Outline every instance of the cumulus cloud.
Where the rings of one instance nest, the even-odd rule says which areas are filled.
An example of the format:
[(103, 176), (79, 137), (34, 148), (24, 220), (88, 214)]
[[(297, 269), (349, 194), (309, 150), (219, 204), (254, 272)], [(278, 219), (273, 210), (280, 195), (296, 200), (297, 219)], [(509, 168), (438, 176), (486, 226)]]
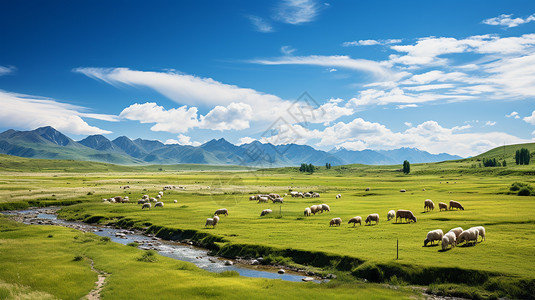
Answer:
[(309, 22), (314, 21), (318, 14), (320, 7), (315, 0), (283, 0), (279, 6), (277, 7), (275, 15), (273, 17), (277, 20), (286, 23), (296, 25)]
[(255, 30), (266, 33), (275, 31), (274, 30), (273, 27), (267, 21), (260, 17), (251, 15), (247, 17), (254, 26)]
[(138, 121), (141, 123), (156, 123), (151, 128), (152, 131), (163, 131), (173, 133), (182, 133), (187, 131), (191, 128), (197, 127), (199, 124), (196, 107), (190, 107), (184, 106), (167, 110), (163, 107), (151, 102), (141, 104), (135, 103), (124, 109), (119, 116), (125, 119)]
[[(533, 111), (531, 115), (531, 116), (525, 117), (522, 119), (526, 122), (530, 124), (535, 125), (535, 111)], [(515, 118), (519, 118), (518, 113), (517, 115), (516, 113)]]
[(66, 133), (90, 135), (95, 134), (107, 134), (112, 132), (88, 124), (82, 117), (111, 121), (115, 121), (118, 119), (113, 116), (87, 113), (87, 108), (60, 102), (53, 99), (41, 97), (8, 92), (0, 90), (0, 103), (2, 103), (2, 109), (0, 109), (0, 122), (3, 126), (28, 129), (33, 129), (44, 126), (51, 126), (58, 130)]
[(202, 144), (199, 142), (192, 142), (190, 136), (182, 135), (184, 134), (180, 134), (177, 136), (178, 140), (172, 139), (168, 139), (164, 144), (170, 145), (175, 144), (184, 145), (195, 146), (199, 146)]
[(511, 118), (511, 117), (516, 119), (520, 119), (520, 117), (518, 113), (519, 112), (514, 111), (512, 112), (511, 113), (506, 115), (506, 117)]
[(239, 130), (249, 128), (249, 120), (251, 120), (253, 115), (253, 111), (250, 105), (242, 103), (232, 103), (226, 107), (221, 106), (217, 106), (206, 115), (201, 117), (201, 122), (200, 127), (209, 129), (222, 131), (225, 130)]
[(535, 21), (535, 14), (533, 14), (525, 18), (512, 18), (513, 14), (503, 14), (499, 16), (487, 19), (485, 19), (482, 23), (489, 25), (495, 25), (504, 26), (509, 28), (518, 26), (522, 24), (528, 23), (532, 21)]

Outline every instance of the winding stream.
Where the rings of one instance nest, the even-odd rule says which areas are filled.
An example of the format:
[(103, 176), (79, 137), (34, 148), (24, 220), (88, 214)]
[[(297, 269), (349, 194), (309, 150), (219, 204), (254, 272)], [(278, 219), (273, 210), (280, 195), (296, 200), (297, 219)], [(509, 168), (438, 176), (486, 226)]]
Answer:
[[(103, 237), (109, 237), (111, 241), (125, 245), (132, 242), (137, 242), (140, 249), (152, 249), (164, 256), (183, 261), (190, 262), (202, 269), (212, 272), (237, 271), (241, 276), (250, 277), (276, 279), (281, 279), (287, 281), (299, 282), (304, 281), (310, 281), (313, 279), (302, 274), (292, 274), (287, 271), (283, 274), (261, 270), (256, 267), (208, 255), (208, 250), (201, 248), (195, 247), (191, 245), (164, 240), (127, 230), (86, 224), (81, 222), (74, 222), (62, 220), (57, 218), (56, 214), (52, 213), (51, 208), (38, 208), (18, 211), (1, 212), (3, 214), (11, 216), (16, 220), (26, 224), (39, 225), (55, 225), (73, 228), (94, 233)], [(319, 283), (320, 280), (315, 279), (311, 281)], [(265, 268), (269, 270), (274, 268)]]

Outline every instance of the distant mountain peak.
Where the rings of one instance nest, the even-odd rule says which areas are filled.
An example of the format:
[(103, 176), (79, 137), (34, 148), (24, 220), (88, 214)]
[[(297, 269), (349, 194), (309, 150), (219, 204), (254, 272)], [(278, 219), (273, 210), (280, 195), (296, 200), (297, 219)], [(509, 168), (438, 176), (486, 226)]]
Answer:
[(34, 130), (32, 131), (34, 132), (42, 137), (47, 140), (58, 145), (65, 146), (73, 142), (72, 140), (54, 128), (50, 126), (43, 126), (45, 127), (41, 127)]

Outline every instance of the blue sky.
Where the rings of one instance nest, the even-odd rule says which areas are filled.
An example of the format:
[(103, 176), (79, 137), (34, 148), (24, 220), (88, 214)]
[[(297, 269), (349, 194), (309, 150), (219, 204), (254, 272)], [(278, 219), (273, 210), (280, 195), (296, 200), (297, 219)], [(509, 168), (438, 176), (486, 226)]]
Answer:
[(0, 9), (0, 130), (14, 129), (25, 130), (50, 125), (77, 140), (92, 134), (102, 134), (111, 139), (124, 135), (133, 138), (156, 139), (163, 142), (197, 145), (214, 138), (224, 138), (236, 144), (259, 140), (264, 142), (306, 144), (325, 151), (339, 146), (354, 150), (414, 147), (434, 153), (446, 152), (467, 157), (504, 144), (534, 142), (535, 135), (535, 1), (344, 1), (278, 0), (274, 1), (60, 1), (1, 1)]

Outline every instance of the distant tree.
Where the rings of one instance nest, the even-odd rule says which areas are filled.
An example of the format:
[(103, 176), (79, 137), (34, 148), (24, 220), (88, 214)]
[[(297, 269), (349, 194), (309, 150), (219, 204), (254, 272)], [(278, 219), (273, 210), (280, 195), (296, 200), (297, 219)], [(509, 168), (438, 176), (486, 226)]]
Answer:
[(331, 164), (330, 163), (326, 163), (325, 165), (326, 169), (331, 169)]
[(517, 165), (529, 165), (531, 156), (529, 149), (523, 148), (521, 149), (516, 151), (515, 156), (515, 161)]
[(315, 167), (311, 164), (309, 164), (308, 168), (308, 172), (313, 173), (315, 171)]
[(503, 160), (502, 165), (504, 167), (508, 166), (507, 165), (506, 160)]
[(403, 163), (403, 171), (405, 174), (409, 174), (410, 172), (410, 164), (408, 160), (405, 160)]

